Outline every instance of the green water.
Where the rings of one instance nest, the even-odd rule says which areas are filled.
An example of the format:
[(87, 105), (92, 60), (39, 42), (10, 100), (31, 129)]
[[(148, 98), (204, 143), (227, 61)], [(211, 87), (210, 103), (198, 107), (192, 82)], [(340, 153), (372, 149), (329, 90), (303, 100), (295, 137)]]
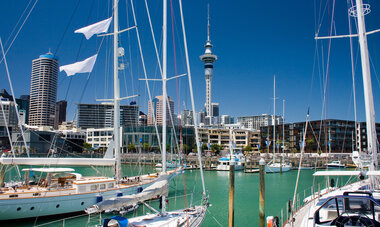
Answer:
[[(259, 218), (259, 173), (246, 173), (240, 171), (235, 173), (235, 226), (257, 226)], [(216, 171), (204, 171), (206, 186), (209, 196), (209, 200), (212, 205), (208, 210), (203, 226), (227, 226), (228, 216), (229, 172)], [(298, 172), (293, 170), (282, 174), (266, 174), (266, 193), (265, 216), (276, 216), (280, 217), (282, 208), (285, 221), (287, 209), (286, 203), (293, 197), (295, 183)], [(202, 190), (200, 174), (200, 170), (189, 170), (183, 175), (176, 176), (170, 183), (170, 187), (168, 210), (183, 208), (185, 203), (198, 205), (201, 198)], [(311, 193), (310, 189), (313, 184), (313, 176), (314, 170), (302, 170), (298, 190), (300, 197), (300, 201)], [(135, 166), (123, 165), (123, 175), (132, 176), (138, 174), (151, 173), (156, 171), (150, 166)], [(100, 174), (112, 176), (112, 169), (108, 167), (95, 169), (91, 168), (75, 167), (76, 171), (84, 175), (93, 175)], [(65, 226), (86, 226), (88, 218), (87, 216), (70, 220), (66, 220)], [(140, 205), (140, 208), (132, 214), (129, 214), (125, 217), (131, 217), (135, 215), (141, 215), (147, 209)], [(32, 226), (35, 221), (25, 221), (17, 223), (17, 226)], [(49, 219), (47, 220), (38, 220), (36, 224), (40, 224), (55, 220)], [(45, 226), (63, 226), (61, 221)], [(158, 202), (154, 201), (149, 204), (158, 209)], [(93, 226), (99, 217), (92, 217), (93, 223), (89, 226)], [(184, 184), (186, 187), (186, 200), (185, 197)], [(340, 184), (343, 180), (336, 179)]]

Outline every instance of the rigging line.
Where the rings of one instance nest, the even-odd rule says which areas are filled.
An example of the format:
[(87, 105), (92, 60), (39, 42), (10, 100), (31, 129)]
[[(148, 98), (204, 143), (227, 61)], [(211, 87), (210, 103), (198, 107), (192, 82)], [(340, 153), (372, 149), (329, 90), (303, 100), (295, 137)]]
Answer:
[[(14, 101), (16, 96), (15, 96), (12, 83), (11, 80), (10, 75), (6, 58), (6, 54), (4, 51), (3, 43), (2, 42), (2, 41), (0, 37), (0, 42), (1, 50), (3, 54), (4, 63), (8, 80), (11, 92), (11, 94), (12, 94)], [(27, 156), (30, 157), (30, 153), (28, 148), (26, 144), (26, 141), (24, 136), (24, 132), (20, 118), (18, 110), (18, 106), (16, 102), (14, 102), (15, 109), (18, 123), (18, 125), (20, 129), (23, 140), (24, 145), (27, 153)]]
[[(146, 87), (147, 89), (149, 99), (150, 107), (152, 111), (152, 116), (154, 123), (155, 128), (158, 141), (158, 145), (161, 152), (163, 152), (165, 151), (162, 151), (160, 137), (157, 125), (156, 117), (153, 111), (154, 110), (153, 105), (152, 98), (148, 81), (143, 53), (141, 45), (140, 37), (138, 27), (136, 27), (136, 31), (139, 49), (140, 51), (140, 55), (143, 67), (144, 74)], [(137, 25), (137, 23), (134, 9), (133, 0), (131, 0), (131, 5), (133, 17), (135, 25)], [(149, 11), (148, 6), (146, 0), (145, 1), (146, 9), (149, 16)], [(151, 30), (152, 30), (151, 20), (150, 22)], [(160, 69), (161, 73), (162, 73), (161, 66)], [(155, 47), (156, 49), (156, 44)]]
[(14, 32), (19, 24), (22, 18), (23, 18), (26, 11), (29, 7), (31, 3), (34, 0), (30, 0), (25, 8), (23, 12), (19, 18), (16, 24), (12, 30), (8, 38), (4, 44), (4, 46), (7, 46), (8, 42), (12, 36)]
[(28, 14), (24, 20), (22, 24), (17, 32), (15, 36), (12, 40), (10, 44), (4, 54), (4, 55), (0, 61), (0, 65), (5, 59), (5, 57), (12, 46), (14, 42), (18, 36), (21, 30), (29, 17), (36, 5), (38, 1), (39, 0), (36, 0), (29, 12)]
[[(133, 75), (133, 68), (132, 59), (131, 52), (132, 54), (131, 45), (131, 35), (130, 35), (132, 31), (128, 31), (127, 33), (128, 37), (128, 41), (129, 45), (128, 44), (129, 54), (129, 60), (128, 67), (130, 72), (131, 78), (132, 94), (136, 93), (135, 92), (135, 85)], [(127, 7), (126, 6), (127, 22), (127, 27), (130, 27), (130, 23), (131, 23), (129, 19), (129, 14), (128, 7)], [(128, 6), (128, 1), (129, 0), (126, 0), (126, 5)]]
[(373, 71), (374, 73), (379, 86), (380, 88), (380, 81), (377, 73), (375, 69), (376, 69), (371, 57), (370, 55), (369, 57), (371, 65), (374, 70)]
[(58, 52), (65, 36), (72, 21), (77, 10), (81, 0), (78, 0), (76, 5), (69, 19), (69, 21), (63, 33), (59, 42), (58, 41), (58, 45), (54, 53), (54, 55), (57, 55)]

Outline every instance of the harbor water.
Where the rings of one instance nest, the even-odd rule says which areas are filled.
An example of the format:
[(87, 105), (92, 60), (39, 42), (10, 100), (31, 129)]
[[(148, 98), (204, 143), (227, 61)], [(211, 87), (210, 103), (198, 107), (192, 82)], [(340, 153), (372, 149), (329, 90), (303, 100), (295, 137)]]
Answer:
[[(235, 226), (258, 226), (259, 214), (259, 173), (245, 173), (242, 171), (235, 172)], [(271, 174), (266, 174), (265, 178), (266, 182), (266, 193), (265, 216), (278, 216), (280, 220), (285, 221), (288, 214), (288, 208), (287, 204), (293, 196), (297, 174), (297, 171), (293, 170), (288, 172)], [(204, 174), (206, 187), (209, 197), (210, 206), (202, 226), (227, 226), (228, 220), (228, 190), (229, 176), (228, 172), (216, 171), (205, 171)], [(186, 170), (184, 174), (174, 177), (170, 184), (170, 188), (168, 210), (173, 210), (192, 205), (198, 205), (202, 197), (202, 190), (200, 174), (200, 170)], [(12, 222), (12, 226), (95, 226), (102, 218), (116, 215), (114, 214), (102, 214), (102, 216), (96, 215), (89, 216), (85, 215), (75, 218), (71, 218), (57, 221), (60, 217), (39, 218), (36, 220), (29, 220), (19, 221), (16, 223)], [(298, 190), (299, 195), (296, 204), (301, 204), (304, 197), (311, 195), (311, 188), (313, 184), (313, 176), (314, 170), (302, 170), (301, 172)], [(139, 174), (158, 172), (153, 166), (123, 165), (123, 176), (135, 176)], [(113, 176), (113, 169), (110, 167), (95, 168), (87, 167), (72, 167), (78, 172), (85, 176), (96, 175)], [(142, 205), (135, 211), (124, 216), (128, 218), (148, 212), (147, 208)], [(321, 189), (325, 186), (323, 179), (319, 183), (315, 182), (315, 190)], [(150, 205), (159, 210), (159, 201), (151, 201)], [(336, 179), (335, 182), (340, 185), (348, 179)]]

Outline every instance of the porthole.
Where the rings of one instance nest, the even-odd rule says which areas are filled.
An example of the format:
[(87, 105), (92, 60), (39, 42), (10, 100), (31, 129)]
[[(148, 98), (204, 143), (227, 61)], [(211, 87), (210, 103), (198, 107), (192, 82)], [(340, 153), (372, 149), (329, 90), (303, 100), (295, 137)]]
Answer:
[(31, 207), (30, 210), (34, 210), (34, 207)]
[(84, 205), (84, 202), (81, 202), (81, 205)]
[(58, 204), (57, 203), (56, 208), (59, 208), (61, 206)]
[(20, 211), (21, 209), (21, 207), (19, 207), (18, 206), (17, 211)]

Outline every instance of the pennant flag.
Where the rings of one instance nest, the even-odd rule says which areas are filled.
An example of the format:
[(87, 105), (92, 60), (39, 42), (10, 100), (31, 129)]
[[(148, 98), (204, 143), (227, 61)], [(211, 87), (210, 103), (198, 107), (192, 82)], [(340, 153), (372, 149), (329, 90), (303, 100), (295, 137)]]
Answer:
[(82, 61), (67, 65), (62, 66), (59, 68), (61, 73), (61, 71), (65, 71), (68, 77), (76, 74), (79, 73), (87, 73), (91, 72), (96, 61), (97, 55), (96, 53), (95, 55)]
[(109, 27), (112, 20), (112, 17), (109, 18), (104, 20), (93, 24), (76, 30), (75, 33), (83, 33), (88, 41), (94, 34), (98, 34), (107, 32)]

